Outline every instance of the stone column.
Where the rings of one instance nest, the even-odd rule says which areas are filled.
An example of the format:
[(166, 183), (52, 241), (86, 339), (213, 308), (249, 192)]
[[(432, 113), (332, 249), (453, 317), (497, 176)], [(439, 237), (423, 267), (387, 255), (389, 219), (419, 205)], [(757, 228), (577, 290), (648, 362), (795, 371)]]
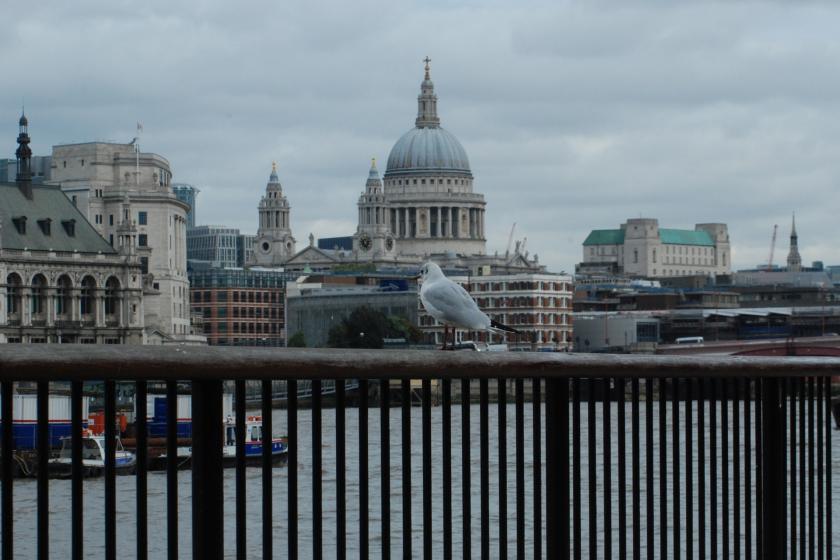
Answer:
[(94, 311), (95, 315), (95, 325), (98, 327), (105, 327), (105, 320), (104, 297), (105, 289), (101, 287), (98, 287), (93, 290), (94, 305), (95, 307)]
[(31, 311), (31, 287), (23, 285), (20, 286), (21, 295), (20, 301), (21, 307), (20, 312), (21, 326), (27, 326), (31, 325), (32, 314)]
[(47, 326), (54, 326), (56, 315), (56, 297), (57, 291), (56, 287), (51, 286), (44, 288), (44, 313)]

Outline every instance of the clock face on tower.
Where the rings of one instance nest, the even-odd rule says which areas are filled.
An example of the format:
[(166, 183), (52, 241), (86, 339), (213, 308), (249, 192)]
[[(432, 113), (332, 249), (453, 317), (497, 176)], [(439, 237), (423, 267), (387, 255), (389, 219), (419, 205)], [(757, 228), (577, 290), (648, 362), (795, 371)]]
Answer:
[(363, 233), (359, 238), (359, 245), (362, 250), (367, 251), (372, 247), (372, 241), (369, 235)]

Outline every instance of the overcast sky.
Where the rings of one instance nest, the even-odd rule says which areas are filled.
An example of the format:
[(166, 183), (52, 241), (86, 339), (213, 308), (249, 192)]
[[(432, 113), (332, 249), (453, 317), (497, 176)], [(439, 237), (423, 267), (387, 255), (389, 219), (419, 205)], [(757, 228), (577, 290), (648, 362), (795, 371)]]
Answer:
[(379, 158), (382, 172), (391, 146), (414, 122), (424, 56), (430, 56), (442, 125), (460, 139), (470, 158), (476, 190), (486, 195), (488, 252), (504, 252), (512, 223), (517, 222), (515, 239), (527, 238), (527, 248), (553, 271), (572, 270), (581, 257), (581, 243), (592, 228), (614, 228), (629, 217), (656, 217), (662, 227), (691, 228), (698, 222), (728, 223), (736, 268), (767, 262), (773, 225), (780, 224), (775, 262), (785, 261), (792, 212), (796, 212), (802, 260), (840, 264), (837, 215), (840, 210), (840, 4), (812, 2), (463, 2), (335, 2), (40, 1), (5, 8), (0, 43), (3, 77), (0, 93), (0, 153), (13, 157), (21, 100), (25, 99), (35, 155), (49, 155), (52, 144), (98, 140), (130, 141), (138, 120), (145, 125), (140, 147), (170, 159), (175, 180), (200, 187), (196, 223), (229, 225), (254, 234), (258, 204), (274, 160), (291, 206), (293, 231), (301, 248), (311, 231), (317, 238), (354, 233), (357, 199), (364, 186), (371, 156)]

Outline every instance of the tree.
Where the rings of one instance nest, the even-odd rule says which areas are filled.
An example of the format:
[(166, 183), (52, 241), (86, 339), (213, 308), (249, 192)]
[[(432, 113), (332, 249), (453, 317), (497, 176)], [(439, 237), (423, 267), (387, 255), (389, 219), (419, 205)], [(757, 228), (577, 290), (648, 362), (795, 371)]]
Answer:
[(287, 342), (287, 347), (306, 347), (307, 345), (305, 339), (304, 333), (302, 331), (298, 331), (292, 335)]

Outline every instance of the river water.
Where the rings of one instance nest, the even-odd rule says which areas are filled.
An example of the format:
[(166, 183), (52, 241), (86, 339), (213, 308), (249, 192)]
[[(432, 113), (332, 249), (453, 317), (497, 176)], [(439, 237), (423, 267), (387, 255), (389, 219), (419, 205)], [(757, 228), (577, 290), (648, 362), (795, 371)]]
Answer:
[[(309, 558), (312, 545), (311, 452), (311, 410), (298, 411), (299, 550), (301, 558)], [(335, 413), (333, 409), (326, 409), (322, 421), (324, 555), (329, 558), (335, 555), (336, 529)], [(358, 410), (350, 408), (346, 413), (348, 558), (358, 557)], [(15, 558), (35, 557), (36, 481), (19, 479), (14, 484)], [(402, 554), (401, 409), (390, 409), (391, 550), (396, 557)], [(381, 556), (380, 507), (379, 408), (369, 410), (369, 486), (370, 552), (372, 557)], [(85, 557), (98, 558), (104, 555), (104, 480), (92, 479), (84, 482)], [(64, 559), (70, 543), (70, 481), (50, 480), (50, 557)], [(163, 473), (148, 474), (149, 558), (166, 558), (166, 479)], [(411, 409), (412, 455), (412, 547), (417, 558), (422, 554), (422, 485), (421, 408)], [(119, 558), (135, 558), (135, 487), (133, 477), (117, 478), (117, 537)], [(453, 555), (461, 558), (461, 410), (459, 404), (452, 408), (452, 437)], [(441, 407), (432, 408), (433, 458), (433, 527), (434, 557), (442, 557)], [(261, 471), (257, 468), (247, 469), (248, 516), (247, 545), (250, 558), (261, 558)], [(515, 407), (507, 405), (507, 496), (509, 557), (515, 557)], [(478, 556), (480, 542), (479, 461), (479, 407), (471, 406), (472, 481), (471, 496), (473, 556)], [(273, 469), (275, 546), (276, 558), (286, 557), (287, 515), (286, 491), (288, 468)], [(491, 403), (489, 411), (490, 437), (491, 551), (498, 551), (498, 488), (497, 405)], [(179, 546), (183, 559), (191, 556), (191, 472), (179, 472)], [(531, 422), (532, 404), (525, 403), (526, 508), (525, 523), (529, 544), (533, 539), (533, 463)], [(840, 558), (840, 491), (840, 430), (832, 433), (833, 531), (833, 557)], [(583, 556), (588, 555), (587, 407), (581, 404), (581, 507)], [(235, 557), (234, 469), (225, 469), (225, 507), (225, 556)], [(618, 554), (617, 449), (617, 410), (612, 405), (612, 542), (614, 557)], [(601, 405), (597, 403), (597, 469), (598, 547), (604, 547), (604, 532), (600, 525), (603, 505)], [(640, 405), (641, 439), (642, 523), (645, 518), (645, 405)], [(658, 458), (658, 403), (654, 405), (654, 492), (656, 509), (659, 505)], [(286, 411), (274, 410), (273, 421), (275, 436), (286, 434)], [(684, 418), (681, 407), (680, 421), (681, 455), (680, 474), (685, 475)], [(694, 457), (694, 523), (696, 532), (698, 516), (697, 461)], [(630, 434), (627, 430), (627, 482), (630, 486)], [(630, 513), (632, 500), (628, 491), (628, 547), (632, 536)], [(668, 476), (668, 516), (671, 523), (671, 480)], [(644, 556), (646, 532), (642, 526), (642, 552)], [(667, 407), (667, 423), (671, 426), (671, 406)], [(653, 528), (658, 548), (659, 526)], [(533, 557), (533, 548), (529, 545), (526, 557)], [(673, 547), (669, 524), (669, 550)], [(542, 456), (545, 461), (545, 442), (543, 438)], [(720, 439), (718, 435), (718, 457), (720, 461)], [(667, 461), (671, 469), (670, 448)], [(696, 403), (693, 418), (696, 426)]]

